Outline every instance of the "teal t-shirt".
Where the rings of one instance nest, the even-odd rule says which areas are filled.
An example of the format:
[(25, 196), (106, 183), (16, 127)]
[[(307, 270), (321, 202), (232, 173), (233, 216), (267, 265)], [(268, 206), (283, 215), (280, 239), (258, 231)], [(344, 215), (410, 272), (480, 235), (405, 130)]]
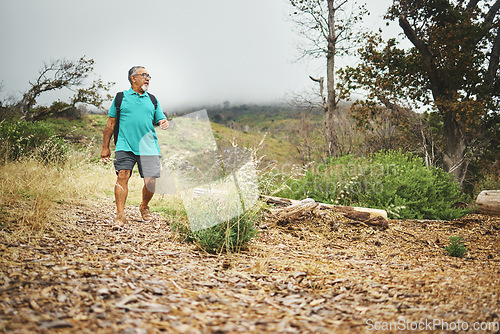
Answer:
[[(115, 151), (127, 151), (132, 152), (137, 155), (161, 155), (155, 130), (153, 124), (157, 125), (159, 121), (166, 118), (158, 102), (156, 110), (147, 92), (141, 95), (131, 89), (124, 91), (123, 99), (120, 108), (119, 133)], [(116, 118), (116, 111), (114, 99), (108, 114), (110, 117)]]

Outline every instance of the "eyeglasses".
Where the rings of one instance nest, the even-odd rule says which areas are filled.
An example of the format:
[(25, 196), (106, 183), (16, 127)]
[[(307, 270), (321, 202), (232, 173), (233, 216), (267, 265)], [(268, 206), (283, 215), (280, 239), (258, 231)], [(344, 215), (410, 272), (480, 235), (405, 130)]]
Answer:
[(139, 74), (134, 74), (136, 75), (140, 75), (144, 77), (146, 80), (146, 78), (150, 80), (151, 78), (152, 77), (148, 74), (146, 73), (143, 73)]

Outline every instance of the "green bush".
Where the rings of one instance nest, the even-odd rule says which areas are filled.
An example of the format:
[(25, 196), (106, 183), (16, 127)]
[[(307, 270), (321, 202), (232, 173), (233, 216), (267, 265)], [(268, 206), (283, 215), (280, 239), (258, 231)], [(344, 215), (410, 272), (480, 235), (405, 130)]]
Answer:
[(450, 238), (448, 246), (444, 248), (448, 255), (455, 257), (459, 257), (462, 258), (468, 251), (464, 244), (462, 242), (462, 238), (459, 236), (452, 236)]
[(258, 232), (255, 225), (258, 218), (258, 209), (251, 209), (241, 215), (223, 223), (204, 229), (196, 231), (192, 231), (189, 226), (179, 222), (173, 223), (172, 229), (179, 234), (184, 241), (197, 244), (203, 250), (212, 254), (236, 252), (247, 248), (248, 244), (252, 238), (256, 237)]
[(341, 189), (346, 188), (351, 185), (349, 182), (359, 173), (358, 169), (364, 165), (364, 158), (356, 158), (350, 155), (344, 156), (329, 160), (327, 164), (323, 164), (313, 165), (313, 167), (308, 169), (303, 177), (287, 179), (285, 187), (276, 194), (282, 197), (296, 199), (312, 198), (318, 201), (326, 203), (335, 203), (341, 194)]
[(6, 121), (0, 122), (0, 153), (3, 159), (12, 161), (20, 159), (24, 157), (34, 157), (43, 161), (50, 162), (60, 162), (64, 160), (69, 150), (68, 146), (63, 139), (57, 137), (52, 129), (40, 122), (28, 122), (20, 120), (16, 121)]
[(280, 192), (278, 196), (300, 199), (311, 197), (317, 201), (336, 204), (377, 208), (386, 210), (390, 218), (417, 219), (435, 219), (450, 220), (463, 216), (468, 211), (451, 207), (455, 202), (466, 200), (458, 184), (451, 175), (438, 168), (425, 166), (422, 158), (408, 153), (403, 153), (399, 151), (384, 151), (365, 157), (357, 158), (349, 155), (333, 159), (326, 164), (319, 164), (315, 169), (309, 170), (303, 178), (288, 184), (288, 189)]
[(459, 201), (466, 201), (459, 185), (454, 179), (452, 175), (437, 167), (426, 167), (422, 158), (406, 153), (392, 151), (374, 154), (372, 158), (372, 163), (383, 166), (386, 172), (380, 180), (380, 191), (361, 192), (359, 198), (361, 204), (370, 207), (385, 208), (392, 217), (397, 217), (413, 219), (435, 219), (450, 220), (459, 218), (469, 211), (452, 207), (453, 204)]

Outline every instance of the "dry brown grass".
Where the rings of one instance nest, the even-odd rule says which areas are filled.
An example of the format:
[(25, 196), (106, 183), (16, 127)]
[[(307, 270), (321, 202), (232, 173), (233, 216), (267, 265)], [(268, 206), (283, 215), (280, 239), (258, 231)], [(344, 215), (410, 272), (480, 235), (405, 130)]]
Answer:
[(105, 196), (107, 191), (113, 187), (114, 175), (108, 168), (101, 165), (87, 162), (83, 156), (73, 155), (64, 165), (50, 164), (45, 164), (35, 159), (24, 159), (20, 161), (7, 162), (0, 166), (0, 203), (1, 207), (0, 216), (0, 228), (7, 231), (12, 242), (31, 242), (40, 237), (48, 229), (61, 222), (55, 215), (55, 206), (59, 203), (76, 203)]

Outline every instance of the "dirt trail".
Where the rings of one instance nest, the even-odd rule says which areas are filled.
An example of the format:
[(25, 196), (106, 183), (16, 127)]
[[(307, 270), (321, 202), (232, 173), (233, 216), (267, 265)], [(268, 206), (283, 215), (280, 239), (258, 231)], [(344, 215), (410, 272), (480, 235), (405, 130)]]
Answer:
[[(0, 331), (12, 333), (42, 332), (71, 333), (326, 333), (362, 333), (392, 325), (392, 332), (415, 329), (420, 333), (441, 331), (443, 325), (468, 327), (471, 333), (475, 322), (489, 324), (492, 334), (500, 319), (500, 219), (478, 215), (471, 215), (453, 222), (391, 220), (387, 230), (341, 222), (322, 212), (312, 212), (299, 221), (284, 222), (269, 214), (260, 222), (259, 235), (247, 251), (238, 254), (213, 256), (197, 250), (196, 246), (181, 242), (170, 229), (170, 221), (156, 214), (153, 222), (143, 223), (136, 207), (127, 206), (127, 215), (132, 218), (126, 229), (118, 232), (111, 229), (113, 202), (100, 203), (60, 208), (60, 231), (48, 231), (42, 239), (31, 245), (6, 243), (8, 230), (0, 230)], [(470, 251), (464, 259), (448, 257), (442, 249), (453, 234), (462, 236)]]

